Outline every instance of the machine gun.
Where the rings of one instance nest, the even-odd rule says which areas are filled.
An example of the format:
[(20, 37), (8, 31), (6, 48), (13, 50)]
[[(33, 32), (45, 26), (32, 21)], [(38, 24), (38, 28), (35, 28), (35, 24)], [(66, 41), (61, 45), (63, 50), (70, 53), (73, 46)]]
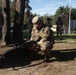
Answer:
[[(27, 54), (27, 53), (30, 53), (30, 51), (35, 51), (33, 49), (35, 49), (37, 44), (35, 41), (24, 41), (22, 44), (17, 43), (17, 44), (14, 45), (14, 47), (12, 49), (10, 49), (4, 52), (3, 52), (3, 54), (0, 55), (1, 64), (0, 64), (0, 67), (2, 67), (5, 60), (4, 59), (5, 59), (5, 57), (7, 57), (8, 56), (10, 57), (12, 55), (12, 53), (14, 54), (14, 53), (22, 52)], [(9, 56), (10, 55), (10, 56)], [(14, 68), (13, 69), (14, 69)]]
[[(35, 54), (35, 53), (37, 54), (39, 51), (42, 51), (40, 50), (40, 46), (36, 43), (36, 41), (25, 41), (21, 44), (18, 43), (14, 45), (14, 47), (13, 48), (6, 51), (3, 54), (0, 55), (1, 64), (0, 64), (0, 67), (2, 67), (5, 60), (4, 59), (8, 56), (10, 57), (11, 56), (15, 55), (15, 53), (18, 53), (19, 52), (19, 53), (24, 53), (25, 55), (24, 57), (26, 57), (27, 56), (28, 58), (29, 54), (33, 55), (33, 53)], [(49, 48), (52, 49), (53, 45), (52, 43)], [(11, 64), (12, 67), (13, 67), (14, 70), (14, 68), (13, 65)], [(9, 55), (11, 55), (9, 56)], [(21, 56), (21, 55), (20, 56)], [(28, 55), (28, 56), (27, 56)]]

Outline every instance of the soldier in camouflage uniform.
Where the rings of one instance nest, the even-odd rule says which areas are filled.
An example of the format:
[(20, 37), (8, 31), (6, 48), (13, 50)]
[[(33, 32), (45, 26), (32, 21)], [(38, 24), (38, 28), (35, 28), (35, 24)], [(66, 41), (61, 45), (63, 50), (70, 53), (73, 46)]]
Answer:
[(50, 27), (51, 29), (52, 25), (51, 24), (52, 18), (50, 18), (48, 17), (46, 21), (46, 25)]
[(57, 29), (56, 27), (57, 34), (57, 38), (59, 35), (60, 33), (60, 40), (62, 37), (62, 32), (63, 20), (62, 22), (61, 17), (58, 17), (58, 20), (56, 21)]
[(36, 41), (39, 46), (40, 46), (40, 50), (45, 54), (45, 56), (47, 62), (50, 58), (50, 51), (53, 47), (53, 43), (54, 45), (52, 38), (53, 40), (53, 35), (50, 28), (48, 26), (44, 26), (44, 25), (41, 20), (40, 17), (36, 16), (32, 19), (33, 26), (32, 33), (31, 32), (31, 37), (30, 42), (32, 40)]

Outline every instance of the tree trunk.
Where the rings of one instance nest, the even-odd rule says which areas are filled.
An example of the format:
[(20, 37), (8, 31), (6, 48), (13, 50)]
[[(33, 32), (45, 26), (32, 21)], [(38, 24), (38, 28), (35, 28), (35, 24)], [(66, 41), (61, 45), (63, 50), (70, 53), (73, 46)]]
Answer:
[(3, 21), (2, 25), (3, 23), (2, 28), (2, 45), (6, 45), (11, 43), (12, 40), (11, 39), (10, 26), (10, 7), (9, 0), (2, 0), (2, 11), (3, 17)]
[(13, 38), (14, 44), (18, 43), (22, 43), (23, 39), (22, 33), (22, 29), (24, 16), (25, 3), (25, 0), (16, 0), (16, 7), (15, 12), (14, 25), (13, 34)]

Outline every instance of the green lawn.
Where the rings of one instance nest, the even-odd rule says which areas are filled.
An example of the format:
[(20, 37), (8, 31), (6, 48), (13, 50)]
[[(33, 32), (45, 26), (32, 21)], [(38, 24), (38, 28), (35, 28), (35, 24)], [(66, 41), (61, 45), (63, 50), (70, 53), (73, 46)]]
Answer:
[[(76, 39), (76, 34), (62, 34), (62, 37), (64, 40), (69, 39)], [(23, 36), (24, 38), (28, 38), (29, 35), (27, 31), (23, 31)], [(1, 36), (1, 30), (0, 32), (0, 38)], [(54, 35), (56, 39), (56, 34), (54, 34)], [(12, 33), (12, 32), (11, 31), (11, 33)]]
[[(62, 38), (65, 39), (76, 39), (76, 34), (62, 34)], [(56, 34), (53, 35), (56, 37)]]
[[(23, 31), (23, 36), (24, 38), (28, 38), (29, 35), (27, 31)], [(1, 30), (0, 33), (0, 39), (2, 35), (2, 34)], [(11, 35), (13, 35), (13, 32), (11, 30)]]
[(72, 44), (76, 44), (76, 34), (62, 34), (62, 40), (60, 40), (60, 39), (56, 37), (56, 33), (54, 36), (55, 36), (55, 42), (59, 42)]
[(23, 31), (23, 36), (24, 38), (28, 38), (29, 35), (27, 31)]
[(76, 39), (76, 34), (65, 34), (61, 35), (66, 39), (68, 38), (72, 39)]

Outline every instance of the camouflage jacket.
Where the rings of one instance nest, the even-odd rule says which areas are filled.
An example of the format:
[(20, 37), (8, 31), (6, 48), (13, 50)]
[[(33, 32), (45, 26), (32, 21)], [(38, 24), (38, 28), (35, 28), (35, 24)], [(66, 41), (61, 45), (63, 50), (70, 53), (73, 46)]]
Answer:
[(49, 47), (52, 43), (53, 45), (53, 40), (52, 42), (53, 38), (53, 34), (51, 29), (47, 26), (42, 28), (40, 29), (42, 30), (38, 30), (36, 27), (33, 27), (31, 35), (31, 39), (30, 40), (36, 41), (38, 45), (39, 45), (41, 50), (44, 51), (45, 51), (47, 47)]
[[(39, 40), (38, 42), (41, 40), (44, 42), (44, 41), (51, 41), (50, 37), (52, 37), (50, 35), (51, 34), (51, 29), (47, 26), (42, 28), (41, 30), (39, 30), (36, 27), (33, 27), (33, 29), (32, 28), (31, 39), (30, 40), (34, 40), (35, 41)], [(41, 38), (41, 39), (40, 38)], [(39, 39), (40, 39), (40, 40)]]

